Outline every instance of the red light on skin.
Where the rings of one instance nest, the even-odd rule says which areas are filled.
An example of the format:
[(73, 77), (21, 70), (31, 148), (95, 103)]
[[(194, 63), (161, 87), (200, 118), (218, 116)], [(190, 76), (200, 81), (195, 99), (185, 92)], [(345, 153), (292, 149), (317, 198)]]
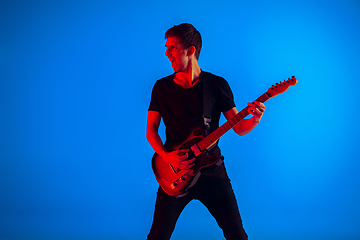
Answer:
[(179, 39), (175, 37), (168, 37), (165, 45), (167, 49), (165, 54), (168, 58), (171, 63), (174, 70), (176, 74), (174, 78), (175, 83), (179, 85), (184, 88), (189, 88), (195, 85), (199, 78), (201, 71), (196, 58), (195, 53), (196, 49), (193, 45), (186, 49)]
[(172, 63), (172, 67), (176, 73), (185, 71), (188, 67), (190, 62), (189, 55), (192, 55), (192, 50), (191, 48), (187, 49), (185, 49), (183, 44), (182, 44), (178, 38), (174, 37), (168, 37), (165, 45), (167, 49), (165, 54), (168, 58), (171, 63)]

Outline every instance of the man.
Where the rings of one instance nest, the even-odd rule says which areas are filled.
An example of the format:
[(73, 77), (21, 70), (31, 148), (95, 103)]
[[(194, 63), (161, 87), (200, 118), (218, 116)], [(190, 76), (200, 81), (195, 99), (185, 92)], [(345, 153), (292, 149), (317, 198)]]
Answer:
[[(237, 114), (231, 90), (225, 79), (204, 71), (199, 67), (198, 60), (202, 45), (201, 34), (190, 24), (184, 23), (171, 28), (165, 33), (166, 43), (166, 55), (171, 63), (175, 73), (157, 81), (153, 87), (147, 122), (147, 139), (157, 154), (166, 162), (179, 169), (189, 169), (194, 166), (195, 158), (189, 159), (189, 150), (181, 150), (169, 151), (164, 145), (158, 133), (161, 117), (166, 127), (166, 144), (184, 141), (197, 126), (205, 129), (203, 117), (203, 87), (206, 81), (211, 82), (211, 114), (210, 133), (219, 126), (219, 119), (222, 111), (226, 119), (230, 119)], [(243, 227), (235, 196), (223, 162), (220, 160), (218, 164), (213, 165), (202, 170), (201, 175), (195, 185), (191, 187), (185, 196), (168, 196), (160, 186), (158, 190), (152, 227), (148, 236), (148, 240), (168, 240), (171, 236), (180, 213), (191, 200), (196, 199), (203, 203), (215, 219), (222, 230), (225, 238), (229, 240), (238, 239), (248, 239)], [(233, 127), (234, 131), (241, 136), (250, 132), (259, 122), (262, 117), (265, 107), (263, 103), (256, 102), (247, 104), (250, 106), (249, 111), (254, 117), (243, 120)], [(215, 146), (208, 154), (220, 154), (219, 146)]]

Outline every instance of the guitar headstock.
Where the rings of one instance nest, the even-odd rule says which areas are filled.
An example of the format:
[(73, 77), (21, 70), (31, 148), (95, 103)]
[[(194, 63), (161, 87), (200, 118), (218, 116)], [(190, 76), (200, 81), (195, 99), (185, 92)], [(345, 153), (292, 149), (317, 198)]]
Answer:
[(297, 83), (297, 79), (293, 76), (290, 78), (287, 79), (289, 80), (284, 80), (283, 82), (277, 83), (270, 88), (268, 90), (267, 94), (269, 97), (270, 98), (275, 96), (286, 91), (289, 87), (296, 84)]

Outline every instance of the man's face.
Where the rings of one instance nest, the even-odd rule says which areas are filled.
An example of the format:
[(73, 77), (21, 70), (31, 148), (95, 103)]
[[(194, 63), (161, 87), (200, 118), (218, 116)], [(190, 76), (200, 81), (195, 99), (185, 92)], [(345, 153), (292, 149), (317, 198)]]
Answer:
[(178, 38), (174, 37), (168, 37), (165, 45), (167, 49), (165, 54), (168, 58), (169, 60), (172, 64), (172, 68), (173, 68), (175, 72), (182, 72), (186, 70), (188, 66), (189, 62), (189, 59), (187, 55), (188, 50), (184, 49), (184, 45), (180, 42)]

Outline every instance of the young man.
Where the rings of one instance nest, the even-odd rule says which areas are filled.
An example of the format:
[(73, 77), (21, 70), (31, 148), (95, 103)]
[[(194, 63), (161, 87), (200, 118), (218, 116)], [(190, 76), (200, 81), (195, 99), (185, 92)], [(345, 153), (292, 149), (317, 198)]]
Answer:
[[(235, 106), (231, 89), (225, 79), (204, 71), (198, 66), (198, 59), (202, 45), (201, 34), (190, 24), (185, 23), (170, 28), (165, 34), (167, 50), (165, 54), (171, 63), (175, 73), (157, 81), (153, 87), (147, 122), (147, 139), (157, 154), (166, 162), (179, 169), (189, 169), (194, 166), (195, 158), (189, 159), (189, 150), (180, 150), (170, 151), (166, 149), (158, 133), (161, 117), (166, 127), (166, 144), (183, 142), (197, 126), (205, 129), (203, 117), (203, 86), (206, 81), (211, 82), (211, 115), (210, 132), (214, 131), (219, 125), (220, 114), (223, 113), (226, 119), (230, 119), (238, 112)], [(203, 203), (215, 219), (222, 230), (226, 239), (230, 240), (248, 239), (243, 227), (235, 196), (223, 162), (220, 159), (219, 163), (203, 169), (200, 177), (195, 185), (191, 187), (187, 194), (183, 196), (169, 196), (159, 186), (152, 226), (147, 240), (169, 240), (178, 218), (185, 207), (191, 200), (196, 199)], [(233, 127), (234, 131), (241, 136), (250, 132), (259, 122), (266, 108), (262, 102), (247, 103), (250, 107), (249, 111), (254, 117), (243, 120)], [(208, 154), (220, 154), (219, 146), (215, 146)]]

